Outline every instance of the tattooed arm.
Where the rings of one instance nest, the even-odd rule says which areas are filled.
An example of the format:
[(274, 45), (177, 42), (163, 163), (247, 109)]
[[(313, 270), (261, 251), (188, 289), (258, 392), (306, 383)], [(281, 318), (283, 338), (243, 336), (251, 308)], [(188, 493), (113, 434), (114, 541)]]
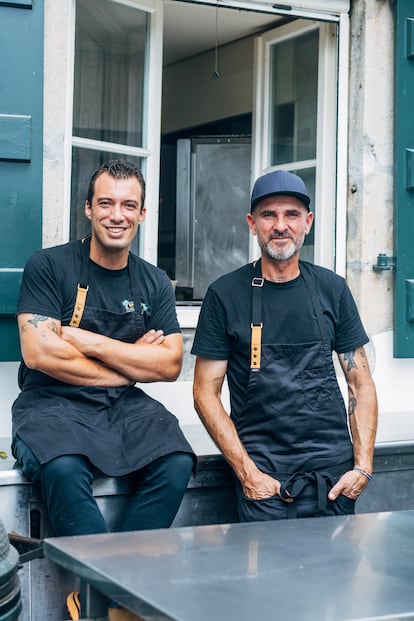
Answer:
[(61, 337), (89, 358), (97, 360), (124, 375), (128, 375), (133, 381), (143, 382), (166, 381), (175, 381), (181, 369), (183, 350), (182, 334), (178, 333), (164, 335), (162, 330), (149, 330), (134, 343), (128, 343), (79, 328), (64, 326), (61, 331)]
[(75, 347), (61, 338), (61, 325), (59, 320), (37, 314), (23, 313), (18, 315), (18, 322), (21, 348), (24, 361), (29, 368), (40, 371), (54, 378), (71, 385), (112, 386), (122, 386), (131, 383), (130, 379), (99, 362), (84, 355)]
[[(354, 465), (368, 474), (372, 473), (374, 448), (377, 425), (378, 407), (375, 386), (372, 378), (364, 348), (362, 347), (350, 352), (338, 355), (348, 386), (348, 411), (350, 428), (354, 447)], [(357, 498), (368, 483), (368, 478), (358, 471), (354, 470), (345, 474), (332, 489), (329, 496), (332, 500), (342, 493), (352, 498)]]

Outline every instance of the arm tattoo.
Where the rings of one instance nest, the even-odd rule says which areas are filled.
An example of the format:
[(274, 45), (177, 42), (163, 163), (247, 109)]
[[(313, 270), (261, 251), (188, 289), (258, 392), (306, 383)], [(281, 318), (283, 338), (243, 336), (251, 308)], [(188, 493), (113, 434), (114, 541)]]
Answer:
[(35, 328), (39, 328), (38, 327), (39, 322), (42, 322), (47, 320), (49, 318), (46, 316), (41, 315), (35, 314), (33, 315), (33, 319), (29, 319), (27, 323), (31, 323)]
[(366, 368), (366, 358), (365, 351), (361, 349), (360, 356), (362, 360), (362, 366), (365, 370)]
[(355, 350), (347, 353), (344, 353), (344, 361), (348, 362), (347, 370), (348, 372), (353, 368), (357, 369), (358, 367), (355, 360)]
[(59, 330), (57, 322), (55, 320), (51, 320), (48, 324), (48, 328), (53, 332), (58, 335), (59, 335)]
[(35, 314), (34, 314), (32, 319), (28, 319), (28, 323), (32, 324), (35, 328), (39, 328), (39, 323), (43, 322), (48, 321), (47, 326), (48, 329), (56, 334), (59, 334), (59, 331), (58, 326), (56, 321), (46, 316)]
[(352, 397), (349, 400), (349, 407), (348, 412), (349, 410), (349, 416), (355, 415), (354, 414), (356, 409), (357, 403), (357, 402), (356, 398)]

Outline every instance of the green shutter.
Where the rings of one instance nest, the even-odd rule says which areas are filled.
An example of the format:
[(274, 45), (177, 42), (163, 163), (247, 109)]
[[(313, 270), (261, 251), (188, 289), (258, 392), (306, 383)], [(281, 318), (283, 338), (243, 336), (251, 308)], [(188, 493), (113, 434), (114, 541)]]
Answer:
[(41, 247), (43, 142), (43, 0), (10, 0), (6, 2), (0, 1), (0, 39), (3, 52), (0, 56), (1, 93), (0, 102), (0, 216), (2, 225), (0, 251), (0, 361), (19, 360), (20, 354), (15, 316), (16, 304), (24, 264), (31, 253)]
[(394, 220), (396, 265), (395, 272), (394, 312), (394, 356), (400, 358), (414, 357), (414, 4), (413, 0), (395, 0), (395, 100), (394, 113), (395, 117), (394, 190)]

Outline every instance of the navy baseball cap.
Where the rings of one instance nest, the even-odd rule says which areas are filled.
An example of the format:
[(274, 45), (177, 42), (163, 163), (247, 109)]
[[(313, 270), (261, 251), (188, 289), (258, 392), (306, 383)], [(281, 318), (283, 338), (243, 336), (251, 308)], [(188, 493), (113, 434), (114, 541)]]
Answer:
[(254, 185), (251, 198), (251, 212), (260, 201), (268, 197), (276, 195), (284, 195), (293, 196), (299, 199), (309, 211), (310, 199), (304, 182), (300, 177), (293, 173), (282, 170), (277, 170), (266, 174), (258, 178)]

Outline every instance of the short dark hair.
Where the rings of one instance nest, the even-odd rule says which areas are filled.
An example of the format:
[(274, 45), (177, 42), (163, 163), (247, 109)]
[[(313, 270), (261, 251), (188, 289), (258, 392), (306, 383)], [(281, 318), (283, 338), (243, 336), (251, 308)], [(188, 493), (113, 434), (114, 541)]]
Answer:
[(92, 175), (90, 179), (87, 194), (87, 201), (91, 206), (94, 193), (96, 179), (105, 172), (111, 176), (118, 179), (126, 179), (132, 177), (136, 177), (141, 187), (142, 194), (141, 209), (143, 209), (145, 200), (145, 181), (141, 172), (136, 165), (126, 160), (118, 159), (114, 160), (110, 160), (101, 165)]

